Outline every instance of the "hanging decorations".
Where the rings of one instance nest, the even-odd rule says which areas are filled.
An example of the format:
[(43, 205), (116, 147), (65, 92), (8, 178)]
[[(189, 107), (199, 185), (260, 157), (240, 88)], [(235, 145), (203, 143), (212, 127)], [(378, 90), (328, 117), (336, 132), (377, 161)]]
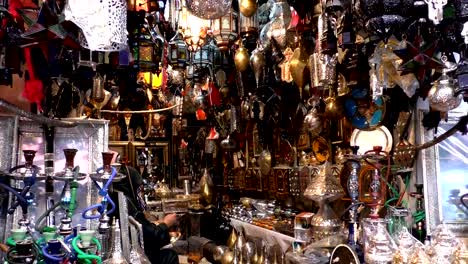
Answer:
[(211, 22), (211, 27), (212, 33), (215, 39), (217, 44), (221, 51), (226, 51), (238, 36), (238, 13), (231, 8), (226, 14), (221, 17), (217, 19), (213, 19)]

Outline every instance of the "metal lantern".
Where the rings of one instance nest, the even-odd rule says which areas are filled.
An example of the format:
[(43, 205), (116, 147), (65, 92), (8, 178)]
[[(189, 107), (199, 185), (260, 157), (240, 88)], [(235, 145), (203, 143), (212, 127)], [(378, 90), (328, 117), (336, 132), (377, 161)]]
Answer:
[(207, 44), (202, 47), (194, 54), (193, 61), (194, 64), (200, 67), (213, 67), (215, 52), (217, 48), (216, 44), (214, 42), (212, 38)]
[(247, 34), (254, 34), (258, 35), (258, 31), (259, 23), (257, 14), (256, 12), (253, 16), (247, 17), (241, 14), (240, 15), (240, 35), (243, 36)]
[(189, 55), (188, 52), (188, 48), (186, 43), (181, 33), (177, 32), (175, 36), (170, 40), (169, 45), (169, 63), (174, 67), (185, 67)]
[(238, 13), (231, 8), (230, 11), (220, 18), (218, 19), (213, 19), (211, 24), (211, 28), (217, 44), (221, 51), (226, 51), (238, 36)]
[(159, 41), (154, 42), (150, 33), (146, 27), (141, 27), (139, 31), (135, 36), (132, 47), (132, 53), (135, 60), (134, 66), (138, 68), (142, 71), (150, 71), (158, 69), (163, 47), (163, 43), (157, 42)]

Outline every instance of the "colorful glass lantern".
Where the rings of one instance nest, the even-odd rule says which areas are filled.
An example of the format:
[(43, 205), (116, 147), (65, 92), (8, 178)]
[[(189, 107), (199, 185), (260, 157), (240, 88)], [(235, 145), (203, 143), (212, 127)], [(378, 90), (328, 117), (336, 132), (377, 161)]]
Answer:
[(169, 63), (170, 63), (172, 67), (185, 67), (189, 55), (188, 52), (188, 48), (186, 43), (181, 33), (177, 32), (175, 36), (170, 40), (169, 45)]
[(158, 42), (154, 42), (150, 33), (146, 27), (142, 26), (134, 36), (134, 39), (132, 47), (132, 52), (134, 59), (134, 67), (135, 67), (142, 71), (151, 71), (159, 69), (159, 64), (161, 57), (163, 47), (163, 43)]
[(213, 19), (211, 25), (212, 30), (217, 44), (221, 51), (226, 51), (233, 42), (237, 39), (238, 35), (238, 13), (231, 8), (230, 11), (220, 18), (218, 19)]

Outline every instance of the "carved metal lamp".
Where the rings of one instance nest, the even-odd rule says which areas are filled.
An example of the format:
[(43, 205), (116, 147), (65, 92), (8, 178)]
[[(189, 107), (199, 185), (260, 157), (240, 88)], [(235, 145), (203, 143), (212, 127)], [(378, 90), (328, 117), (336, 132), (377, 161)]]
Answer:
[(304, 196), (318, 203), (320, 207), (318, 212), (313, 217), (311, 221), (312, 231), (312, 236), (315, 241), (319, 240), (332, 235), (336, 234), (340, 231), (342, 224), (340, 220), (336, 215), (328, 203), (337, 199), (344, 195), (344, 191), (339, 182), (337, 177), (333, 176), (331, 170), (331, 165), (327, 161), (320, 170), (320, 173), (315, 177), (311, 181), (304, 193)]

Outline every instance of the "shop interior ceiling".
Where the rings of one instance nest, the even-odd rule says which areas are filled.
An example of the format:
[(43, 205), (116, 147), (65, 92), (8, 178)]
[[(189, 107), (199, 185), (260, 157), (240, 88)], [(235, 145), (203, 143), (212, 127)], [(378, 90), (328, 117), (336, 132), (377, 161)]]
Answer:
[[(61, 0), (3, 0), (1, 11), (1, 84), (12, 85), (12, 73), (25, 76), (24, 97), (36, 106), (40, 113), (51, 118), (76, 117), (102, 117), (117, 123), (124, 119), (121, 111), (155, 111), (168, 108), (173, 111), (160, 112), (162, 116), (183, 117), (214, 128), (227, 141), (221, 146), (226, 149), (242, 147), (249, 124), (256, 124), (262, 149), (274, 148), (275, 135), (297, 147), (302, 130), (313, 137), (324, 135), (333, 142), (347, 141), (350, 135), (337, 128), (344, 122), (349, 127), (372, 131), (384, 124), (392, 132), (401, 114), (416, 108), (425, 111), (423, 125), (429, 129), (436, 128), (449, 112), (468, 99), (468, 60), (466, 56), (468, 37), (468, 1), (361, 0), (357, 1), (337, 0), (318, 1), (296, 0), (185, 1), (179, 0), (156, 1), (122, 0), (93, 1)], [(137, 136), (143, 140), (149, 134), (146, 123), (167, 122), (152, 115), (132, 120), (139, 129)], [(172, 121), (171, 129), (176, 136), (182, 124)]]

